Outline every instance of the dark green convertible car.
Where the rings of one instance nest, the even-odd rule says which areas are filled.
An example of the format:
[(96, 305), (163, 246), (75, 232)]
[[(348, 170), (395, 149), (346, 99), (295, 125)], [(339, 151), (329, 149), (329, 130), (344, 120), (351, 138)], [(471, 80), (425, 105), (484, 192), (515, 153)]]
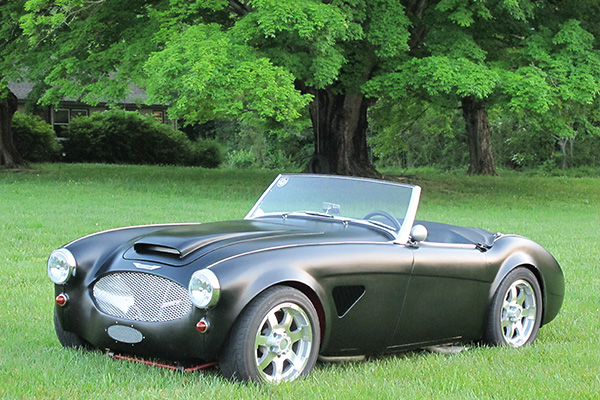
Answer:
[(226, 222), (139, 226), (100, 232), (74, 241), (54, 251), (48, 261), (48, 272), (56, 290), (55, 327), (60, 343), (66, 347), (85, 347), (143, 360), (167, 360), (180, 363), (217, 364), (226, 377), (244, 381), (290, 381), (309, 374), (318, 359), (351, 359), (359, 356), (394, 352), (442, 344), (478, 341), (493, 345), (524, 346), (534, 341), (540, 327), (555, 319), (564, 297), (564, 277), (555, 259), (540, 245), (524, 237), (494, 233), (484, 230), (416, 220), (421, 187), (375, 180), (335, 176), (294, 174), (278, 176), (243, 220)]

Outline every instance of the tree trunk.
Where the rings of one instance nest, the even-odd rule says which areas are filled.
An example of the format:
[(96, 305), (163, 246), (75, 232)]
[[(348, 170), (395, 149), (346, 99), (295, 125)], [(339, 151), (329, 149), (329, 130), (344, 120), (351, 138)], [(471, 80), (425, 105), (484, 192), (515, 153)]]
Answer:
[(466, 131), (470, 157), (470, 166), (468, 170), (468, 174), (479, 175), (496, 175), (497, 173), (495, 168), (492, 150), (490, 127), (484, 101), (470, 96), (461, 99), (463, 115), (466, 123)]
[(563, 171), (565, 171), (568, 165), (568, 158), (567, 149), (568, 139), (564, 138), (558, 138), (558, 143), (560, 147), (562, 156), (561, 169)]
[(369, 160), (366, 136), (367, 126), (367, 109), (374, 102), (360, 93), (352, 94), (335, 94), (332, 88), (316, 90), (315, 97), (310, 106), (310, 111), (315, 139), (315, 152), (308, 167), (311, 172), (368, 177), (382, 177)]
[(17, 98), (10, 90), (6, 89), (0, 92), (0, 166), (12, 168), (25, 164), (24, 160), (19, 155), (13, 142), (12, 131), (12, 121), (14, 113), (17, 111)]

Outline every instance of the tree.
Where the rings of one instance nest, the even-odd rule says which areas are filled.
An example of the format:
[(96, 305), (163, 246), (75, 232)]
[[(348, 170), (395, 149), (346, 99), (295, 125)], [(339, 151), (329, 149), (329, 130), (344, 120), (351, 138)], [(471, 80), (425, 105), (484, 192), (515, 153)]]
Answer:
[[(161, 52), (152, 55), (146, 69), (151, 78), (148, 87), (150, 94), (161, 101), (171, 101), (175, 104), (171, 111), (176, 115), (194, 116), (201, 121), (214, 115), (241, 114), (246, 110), (252, 110), (263, 118), (281, 122), (300, 116), (301, 109), (308, 105), (315, 138), (315, 156), (312, 167), (323, 172), (367, 176), (378, 176), (368, 157), (366, 138), (368, 108), (376, 100), (367, 98), (361, 88), (386, 63), (403, 56), (408, 38), (408, 22), (402, 5), (395, 1), (357, 1), (350, 4), (339, 1), (323, 3), (309, 0), (291, 1), (258, 0), (246, 3), (231, 1), (229, 5), (236, 15), (227, 23), (184, 26), (168, 33), (172, 38)], [(190, 76), (182, 74), (182, 65), (184, 70), (199, 71)]]
[[(328, 0), (145, 0), (26, 0), (29, 12), (22, 20), (23, 28), (38, 49), (46, 50), (48, 70), (43, 82), (50, 87), (41, 100), (54, 101), (64, 95), (81, 97), (88, 102), (124, 98), (131, 80), (146, 88), (151, 102), (169, 103), (171, 116), (200, 123), (215, 118), (237, 118), (270, 128), (288, 128), (296, 121), (310, 117), (315, 137), (314, 168), (335, 173), (368, 176), (378, 176), (368, 157), (366, 137), (368, 108), (381, 97), (398, 98), (413, 94), (432, 101), (453, 99), (462, 109), (471, 156), (470, 174), (495, 174), (486, 106), (490, 103), (504, 102), (508, 104), (523, 93), (518, 76), (528, 75), (527, 42), (545, 27), (554, 34), (569, 12), (567, 2), (552, 0), (403, 0)], [(534, 90), (545, 90), (552, 81), (546, 80)], [(584, 6), (591, 7), (591, 0), (578, 0)], [(581, 18), (593, 21), (593, 15), (582, 14)]]
[(0, 15), (2, 23), (0, 26), (0, 166), (14, 168), (24, 164), (24, 160), (19, 154), (14, 144), (11, 129), (13, 116), (17, 109), (17, 97), (8, 89), (8, 79), (19, 74), (19, 65), (15, 63), (11, 55), (18, 50), (21, 43), (21, 32), (18, 26), (18, 17), (19, 13), (22, 9), (23, 1), (14, 1), (2, 0), (0, 3)]
[[(563, 136), (570, 131), (569, 122), (576, 115), (583, 116), (582, 105), (591, 105), (597, 96), (600, 71), (597, 67), (597, 50), (593, 46), (594, 36), (581, 27), (579, 21), (587, 21), (586, 25), (597, 30), (596, 20), (600, 11), (596, 2), (581, 0), (576, 3), (563, 1), (488, 0), (484, 1), (447, 0), (437, 1), (420, 0), (412, 2), (416, 7), (409, 8), (413, 28), (411, 39), (411, 58), (398, 65), (395, 71), (381, 75), (368, 84), (372, 93), (393, 98), (416, 96), (437, 102), (453, 99), (460, 107), (464, 116), (471, 161), (468, 172), (472, 174), (496, 174), (491, 143), (491, 134), (487, 111), (488, 104), (502, 104), (507, 111), (517, 111), (530, 117), (546, 119), (548, 124), (553, 125), (552, 132), (561, 131)], [(559, 109), (559, 113), (546, 113), (551, 109)]]
[(322, 168), (335, 173), (374, 176), (378, 175), (367, 156), (366, 133), (367, 126), (366, 109), (375, 101), (364, 96), (362, 85), (388, 65), (394, 65), (407, 49), (409, 22), (400, 3), (392, 0), (346, 2), (342, 1), (321, 2), (309, 0), (281, 1), (270, 0), (242, 1), (195, 1), (165, 0), (161, 1), (73, 0), (31, 0), (26, 2), (30, 12), (23, 20), (24, 28), (38, 45), (54, 47), (55, 65), (44, 81), (52, 88), (43, 96), (43, 101), (51, 101), (62, 95), (81, 96), (87, 101), (110, 95), (111, 99), (122, 92), (114, 86), (128, 78), (145, 82), (151, 101), (170, 102), (172, 116), (200, 122), (213, 118), (258, 118), (268, 126), (284, 124), (305, 115), (308, 108), (315, 132), (316, 148), (326, 161)]
[(511, 99), (509, 105), (514, 112), (520, 115), (538, 119), (542, 127), (555, 138), (560, 147), (563, 156), (562, 169), (566, 168), (568, 164), (567, 144), (571, 144), (571, 154), (573, 142), (578, 134), (587, 134), (600, 135), (600, 121), (597, 110), (600, 91), (600, 54), (594, 46), (595, 40), (594, 35), (582, 27), (582, 21), (571, 19), (554, 27), (541, 27), (526, 40), (526, 49), (523, 54), (529, 65), (517, 69), (507, 82), (510, 91), (517, 92)]

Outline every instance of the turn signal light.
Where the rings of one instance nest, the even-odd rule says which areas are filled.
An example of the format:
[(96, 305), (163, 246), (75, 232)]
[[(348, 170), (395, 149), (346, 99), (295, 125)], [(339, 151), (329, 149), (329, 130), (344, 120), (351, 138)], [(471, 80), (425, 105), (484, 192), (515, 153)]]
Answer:
[(68, 297), (66, 294), (62, 293), (58, 295), (55, 300), (57, 305), (62, 307), (63, 306), (67, 303), (68, 299)]
[(208, 329), (210, 325), (208, 321), (205, 319), (203, 318), (197, 323), (196, 328), (200, 333), (205, 333)]

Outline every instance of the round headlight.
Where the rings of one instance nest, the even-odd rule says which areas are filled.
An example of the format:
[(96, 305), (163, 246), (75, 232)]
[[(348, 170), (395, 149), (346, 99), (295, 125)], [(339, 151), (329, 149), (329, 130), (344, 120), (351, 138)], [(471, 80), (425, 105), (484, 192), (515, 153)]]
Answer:
[(52, 252), (48, 260), (48, 274), (51, 280), (56, 284), (65, 284), (74, 273), (76, 266), (76, 262), (74, 256), (66, 249), (62, 248)]
[(188, 288), (191, 301), (197, 308), (207, 308), (213, 306), (218, 302), (220, 294), (220, 284), (215, 274), (211, 271), (207, 269), (203, 269), (195, 272), (191, 277)]

